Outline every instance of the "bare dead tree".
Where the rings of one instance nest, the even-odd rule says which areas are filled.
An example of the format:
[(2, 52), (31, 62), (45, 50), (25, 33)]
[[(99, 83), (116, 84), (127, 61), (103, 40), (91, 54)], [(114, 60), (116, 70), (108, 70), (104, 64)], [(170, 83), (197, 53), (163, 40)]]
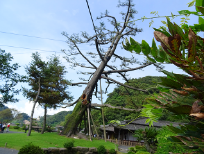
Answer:
[[(120, 24), (114, 16), (109, 15), (108, 11), (107, 11), (99, 17), (96, 18), (102, 20), (108, 18), (109, 23), (113, 26), (113, 30), (107, 29), (104, 22), (100, 22), (100, 26), (94, 26), (95, 34), (90, 36), (87, 32), (81, 32), (81, 38), (79, 34), (75, 34), (69, 35), (65, 32), (61, 33), (67, 38), (67, 40), (70, 50), (63, 50), (66, 56), (64, 57), (69, 63), (71, 68), (80, 67), (91, 69), (93, 69), (93, 72), (82, 71), (77, 73), (90, 76), (87, 80), (83, 78), (80, 79), (87, 82), (72, 83), (72, 85), (87, 84), (86, 88), (81, 95), (78, 100), (71, 104), (68, 104), (67, 107), (76, 104), (76, 105), (64, 128), (63, 133), (68, 136), (74, 133), (77, 127), (81, 121), (85, 111), (87, 107), (91, 107), (92, 106), (90, 102), (93, 92), (97, 98), (98, 88), (98, 80), (101, 78), (106, 80), (108, 85), (105, 92), (106, 92), (110, 84), (116, 83), (132, 89), (138, 90), (143, 92), (147, 92), (146, 90), (135, 87), (129, 86), (119, 82), (116, 80), (111, 78), (110, 75), (113, 73), (118, 73), (125, 81), (129, 82), (129, 80), (126, 73), (135, 70), (139, 70), (148, 66), (153, 63), (146, 61), (139, 63), (133, 56), (129, 58), (121, 56), (115, 53), (118, 45), (123, 41), (125, 36), (135, 36), (137, 32), (142, 32), (142, 29), (137, 28), (134, 23), (129, 21), (134, 19), (134, 14), (137, 13), (131, 0), (127, 0), (126, 2), (120, 2), (118, 7), (127, 7), (127, 12), (121, 12), (123, 21)], [(85, 55), (80, 49), (78, 44), (85, 44), (90, 42), (90, 45), (94, 45), (96, 49), (96, 52), (87, 52)], [(86, 60), (88, 65), (82, 63), (76, 62), (75, 57), (79, 55), (82, 56)], [(120, 68), (117, 68), (120, 66), (113, 66), (107, 62), (116, 62), (116, 60), (121, 61)], [(130, 65), (134, 64), (138, 64), (142, 66), (130, 68)], [(102, 46), (107, 46), (105, 45), (110, 45), (106, 52)], [(127, 109), (125, 108), (119, 107), (119, 109)], [(107, 105), (106, 107), (112, 107)], [(157, 64), (154, 65), (158, 66)], [(96, 65), (99, 64), (99, 66)]]

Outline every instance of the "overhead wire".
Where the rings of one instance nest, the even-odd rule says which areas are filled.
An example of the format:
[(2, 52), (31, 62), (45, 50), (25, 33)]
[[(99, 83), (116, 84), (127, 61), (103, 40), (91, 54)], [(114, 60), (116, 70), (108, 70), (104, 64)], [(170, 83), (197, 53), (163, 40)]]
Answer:
[(94, 23), (90, 9), (89, 5), (87, 0), (86, 0), (88, 9), (90, 14), (91, 19), (95, 33), (96, 33), (96, 39), (97, 37), (98, 39), (97, 34)]
[(41, 39), (45, 39), (55, 41), (65, 42), (67, 41), (61, 40), (60, 40), (49, 38), (45, 38), (37, 36), (32, 36), (24, 34), (20, 34), (8, 32), (0, 31), (0, 33), (10, 34), (13, 35), (17, 35), (27, 37), (31, 37)]
[[(23, 47), (19, 47), (7, 45), (0, 45), (1, 46), (11, 47), (14, 48), (18, 48), (30, 50), (35, 50), (39, 51), (50, 52), (60, 53), (62, 52), (55, 51), (51, 51), (39, 49), (34, 49)], [(11, 53), (14, 54), (26, 54), (24, 53)]]

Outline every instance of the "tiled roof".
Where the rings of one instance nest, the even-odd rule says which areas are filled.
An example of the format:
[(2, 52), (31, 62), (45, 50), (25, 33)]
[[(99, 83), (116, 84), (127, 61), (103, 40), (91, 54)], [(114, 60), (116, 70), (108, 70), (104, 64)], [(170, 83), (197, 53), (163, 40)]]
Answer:
[[(113, 131), (114, 133), (114, 127), (113, 126), (105, 125), (105, 130), (108, 131)], [(103, 130), (104, 130), (104, 129), (103, 125), (100, 125), (100, 129)]]
[[(118, 126), (115, 124), (105, 125), (106, 132), (107, 131), (114, 131), (114, 128), (130, 130), (133, 131), (139, 129), (145, 129), (145, 127), (149, 127), (149, 123), (144, 124), (146, 123), (145, 122), (147, 118), (139, 118), (133, 121), (131, 120), (127, 120), (121, 121), (121, 125), (126, 125), (124, 126)], [(176, 127), (177, 125), (178, 127), (180, 123), (181, 124), (183, 125), (184, 123), (171, 122), (167, 121), (157, 121), (159, 122), (154, 122), (153, 125), (156, 129), (158, 129), (162, 127), (163, 126), (169, 125), (171, 124)], [(102, 126), (101, 124), (100, 129), (103, 130), (103, 125)]]

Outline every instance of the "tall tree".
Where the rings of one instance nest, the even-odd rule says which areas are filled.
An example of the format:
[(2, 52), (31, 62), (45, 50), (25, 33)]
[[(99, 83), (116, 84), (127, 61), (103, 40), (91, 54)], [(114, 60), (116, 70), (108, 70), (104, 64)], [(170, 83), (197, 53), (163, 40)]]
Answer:
[(0, 76), (2, 85), (0, 87), (0, 95), (3, 95), (1, 96), (0, 97), (0, 106), (7, 103), (8, 102), (14, 102), (14, 103), (18, 101), (18, 99), (16, 99), (15, 100), (14, 95), (18, 94), (20, 90), (18, 90), (14, 88), (17, 84), (19, 81), (23, 81), (23, 76), (21, 76), (17, 73), (14, 72), (20, 67), (17, 63), (11, 64), (10, 64), (13, 58), (10, 53), (6, 53), (5, 51), (0, 49)]
[[(46, 117), (47, 107), (51, 108), (53, 107), (54, 108), (58, 107), (63, 104), (64, 99), (65, 100), (70, 101), (72, 100), (72, 96), (70, 96), (70, 94), (67, 90), (69, 83), (69, 81), (64, 79), (64, 76), (66, 72), (65, 67), (60, 65), (60, 63), (59, 58), (55, 56), (51, 57), (47, 63), (41, 60), (40, 56), (37, 52), (32, 54), (33, 59), (29, 66), (26, 67), (26, 70), (29, 76), (28, 80), (29, 84), (32, 88), (30, 89), (23, 88), (24, 94), (25, 96), (31, 100), (35, 100), (33, 99), (36, 98), (39, 104), (43, 106), (45, 110), (44, 115), (44, 122), (43, 126), (42, 133), (45, 131), (46, 121)], [(33, 114), (35, 106), (35, 102), (37, 102), (37, 101), (34, 101), (34, 104), (31, 116), (31, 121), (33, 118)], [(39, 93), (39, 95), (36, 94)]]
[[(87, 84), (87, 85), (81, 96), (74, 103), (66, 105), (68, 106), (76, 105), (64, 128), (63, 133), (69, 136), (74, 133), (77, 127), (80, 123), (87, 107), (92, 107), (91, 101), (91, 97), (94, 91), (97, 98), (98, 86), (98, 80), (101, 78), (107, 80), (108, 86), (112, 83), (116, 83), (123, 86), (144, 92), (148, 92), (147, 91), (139, 88), (123, 84), (109, 77), (109, 75), (113, 73), (117, 73), (122, 76), (125, 81), (129, 82), (126, 75), (126, 72), (137, 70), (148, 66), (152, 64), (152, 63), (146, 61), (142, 63), (137, 62), (142, 65), (139, 67), (130, 68), (128, 64), (136, 64), (136, 59), (132, 57), (133, 58), (127, 58), (119, 55), (115, 53), (118, 45), (123, 40), (125, 36), (136, 35), (137, 32), (141, 32), (142, 30), (137, 28), (134, 24), (128, 21), (134, 18), (134, 14), (137, 12), (134, 9), (134, 4), (132, 4), (131, 0), (126, 0), (128, 1), (122, 3), (120, 2), (118, 6), (121, 7), (127, 7), (127, 11), (121, 13), (123, 19), (122, 23), (117, 22), (117, 19), (113, 16), (109, 15), (108, 11), (107, 11), (99, 17), (97, 19), (103, 20), (104, 18), (108, 18), (110, 23), (113, 27), (113, 29), (107, 29), (104, 22), (100, 22), (100, 27), (94, 26), (95, 35), (89, 36), (86, 32), (82, 32), (82, 39), (76, 33), (70, 36), (65, 32), (62, 34), (68, 39), (67, 42), (70, 47), (69, 54), (65, 51), (67, 61), (71, 64), (71, 67), (77, 67), (77, 66), (85, 68), (94, 69), (94, 72), (79, 72), (85, 74), (91, 74), (90, 78), (87, 81), (89, 82), (72, 83), (72, 85)], [(93, 41), (95, 43), (90, 45), (96, 45), (96, 53), (90, 52), (89, 51), (88, 56), (85, 56), (78, 46), (78, 44), (89, 43)], [(84, 64), (76, 62), (75, 57), (80, 54), (91, 66), (87, 66)], [(121, 61), (121, 68), (119, 69), (115, 66), (108, 64), (111, 58), (114, 62), (116, 59)], [(111, 44), (106, 53), (101, 46), (106, 45)], [(90, 61), (89, 55), (93, 58), (95, 58), (94, 63)], [(98, 60), (96, 60), (96, 56), (100, 56)], [(98, 67), (95, 64), (95, 63), (100, 64)], [(109, 69), (107, 72), (104, 68)], [(155, 66), (159, 66), (156, 63)]]

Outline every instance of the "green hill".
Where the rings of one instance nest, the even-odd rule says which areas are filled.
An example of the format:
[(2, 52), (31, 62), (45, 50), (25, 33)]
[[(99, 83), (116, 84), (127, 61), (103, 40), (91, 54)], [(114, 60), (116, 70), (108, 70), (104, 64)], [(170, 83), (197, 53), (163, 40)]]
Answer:
[[(56, 113), (58, 114), (51, 115), (47, 115), (46, 124), (50, 126), (53, 126), (60, 125), (61, 122), (64, 122), (65, 118), (65, 116), (72, 113), (72, 111), (62, 111), (60, 112)], [(40, 117), (40, 121), (38, 122), (41, 126), (43, 123), (43, 117), (44, 116)]]
[[(158, 82), (161, 82), (160, 77), (156, 77), (148, 76), (143, 78), (133, 79), (129, 80), (129, 83), (125, 83), (125, 84), (142, 89), (150, 91), (149, 92), (149, 94), (139, 91), (131, 89), (126, 88), (123, 86), (117, 86), (114, 90), (114, 91), (108, 94), (108, 97), (105, 103), (105, 104), (109, 104), (113, 106), (121, 106), (126, 108), (137, 109), (142, 108), (142, 104), (146, 104), (145, 99), (145, 98), (154, 93), (158, 93), (159, 91), (156, 87)], [(115, 110), (109, 108), (105, 108), (104, 110), (105, 118), (105, 124), (109, 123), (109, 121), (114, 120), (120, 120), (120, 121), (133, 119), (137, 117), (139, 114), (138, 112), (134, 112), (119, 110), (115, 109)], [(93, 108), (92, 113), (94, 119), (98, 125), (102, 124), (102, 119), (100, 111), (94, 110)]]

